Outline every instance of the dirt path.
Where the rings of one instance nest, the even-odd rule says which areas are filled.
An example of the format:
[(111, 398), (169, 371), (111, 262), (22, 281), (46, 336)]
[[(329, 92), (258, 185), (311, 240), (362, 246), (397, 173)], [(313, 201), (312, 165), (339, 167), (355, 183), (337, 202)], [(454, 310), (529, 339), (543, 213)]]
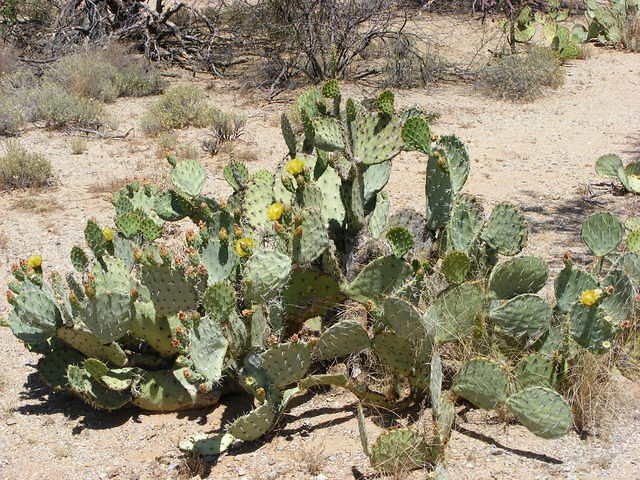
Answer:
[[(598, 155), (618, 151), (625, 161), (640, 157), (640, 55), (601, 51), (588, 60), (568, 65), (566, 86), (531, 105), (517, 105), (487, 100), (466, 86), (445, 86), (427, 93), (410, 91), (396, 95), (402, 104), (419, 104), (442, 115), (434, 129), (439, 134), (454, 133), (467, 143), (474, 166), (466, 190), (491, 203), (513, 201), (524, 209), (533, 229), (527, 253), (558, 259), (566, 249), (580, 254), (579, 223), (592, 207), (581, 200), (583, 185), (596, 181), (593, 165)], [(137, 416), (136, 412), (97, 413), (64, 396), (47, 394), (29, 367), (36, 360), (5, 330), (0, 333), (0, 479), (157, 479), (178, 477), (182, 467), (175, 446), (179, 439), (197, 430), (212, 431), (239, 411), (221, 407), (196, 418), (181, 414)], [(111, 211), (105, 192), (109, 184), (131, 175), (157, 174), (167, 169), (152, 143), (136, 132), (127, 140), (91, 140), (87, 154), (71, 156), (67, 136), (33, 129), (20, 140), (32, 150), (43, 153), (54, 163), (59, 185), (37, 194), (41, 204), (54, 206), (51, 211), (40, 214), (15, 207), (33, 192), (0, 194), (0, 233), (7, 241), (0, 253), (0, 288), (6, 288), (8, 263), (35, 252), (44, 252), (46, 268), (70, 268), (67, 255), (72, 245), (81, 243), (84, 220), (91, 215), (106, 223)], [(493, 425), (490, 416), (471, 416), (451, 438), (451, 478), (459, 479), (639, 479), (640, 454), (640, 394), (637, 386), (623, 384), (627, 408), (620, 411), (609, 442), (582, 442), (574, 434), (558, 441), (541, 441), (517, 426)], [(366, 478), (370, 471), (358, 443), (352, 400), (347, 396), (331, 393), (313, 398), (310, 404), (294, 409), (283, 428), (269, 441), (234, 451), (212, 467), (211, 479), (338, 479)], [(224, 82), (215, 82), (208, 95), (219, 108), (242, 111), (250, 117), (240, 149), (258, 154), (249, 168), (270, 168), (286, 149), (276, 127), (283, 105), (256, 106)], [(423, 205), (425, 163), (407, 157), (396, 162), (389, 189), (395, 207)], [(154, 99), (125, 99), (109, 107), (123, 131), (137, 126), (144, 107)], [(622, 213), (639, 210), (637, 198), (601, 196), (602, 207)], [(206, 160), (210, 170), (207, 187), (211, 193), (227, 191), (219, 170), (225, 159)], [(179, 133), (181, 142), (197, 142), (203, 131), (191, 130)], [(313, 462), (320, 464), (314, 478)], [(0, 314), (9, 308), (2, 302)], [(322, 450), (317, 463), (314, 454)]]

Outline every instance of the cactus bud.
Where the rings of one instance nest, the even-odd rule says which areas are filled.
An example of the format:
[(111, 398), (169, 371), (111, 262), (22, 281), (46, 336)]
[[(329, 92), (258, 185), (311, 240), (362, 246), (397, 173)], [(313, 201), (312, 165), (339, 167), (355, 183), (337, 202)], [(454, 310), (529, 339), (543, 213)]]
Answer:
[(608, 295), (610, 295), (614, 293), (615, 289), (616, 288), (612, 285), (605, 287), (605, 293)]
[(84, 287), (85, 293), (87, 297), (92, 298), (94, 297), (96, 293), (95, 288), (90, 284), (88, 283), (84, 285)]
[(202, 264), (200, 264), (199, 266), (198, 264), (197, 270), (200, 275), (207, 275), (208, 273), (206, 266)]
[(293, 343), (298, 343), (299, 339), (299, 336), (297, 334), (293, 334), (290, 338), (290, 342)]
[(245, 309), (240, 313), (245, 317), (249, 317), (253, 315), (254, 311), (255, 310), (249, 309)]
[(273, 335), (270, 335), (267, 339), (267, 344), (270, 345), (274, 345), (278, 343), (278, 339), (277, 336)]
[(299, 237), (302, 235), (303, 231), (301, 226), (297, 226), (299, 227), (296, 227), (293, 233), (294, 236)]
[(6, 296), (8, 303), (12, 304), (15, 299), (16, 296), (15, 295), (11, 290), (7, 290), (6, 295)]
[(71, 304), (77, 305), (78, 303), (78, 299), (75, 293), (74, 292), (70, 292), (69, 295), (69, 300)]
[(180, 341), (176, 339), (172, 339), (170, 343), (173, 348), (177, 349), (181, 346), (181, 342)]
[(192, 376), (192, 372), (187, 368), (186, 367), (183, 371), (183, 374), (186, 379), (188, 379)]
[(188, 243), (194, 242), (192, 241), (194, 240), (196, 235), (194, 230), (192, 229), (190, 229), (186, 231), (185, 238)]
[(201, 231), (206, 229), (207, 227), (206, 223), (202, 220), (201, 219), (198, 223), (198, 227)]
[(132, 288), (130, 291), (130, 296), (131, 296), (133, 300), (137, 299), (137, 298), (139, 294), (138, 290), (136, 288)]
[(228, 241), (228, 232), (226, 228), (224, 227), (223, 227), (219, 230), (218, 235), (218, 237), (220, 241), (224, 243)]
[(280, 178), (284, 186), (289, 192), (294, 193), (296, 192), (296, 186), (291, 176), (284, 175)]
[(249, 238), (239, 238), (235, 243), (234, 247), (237, 254), (241, 257), (246, 257), (252, 255), (253, 251), (254, 243), (253, 239)]
[(256, 389), (255, 395), (256, 399), (260, 402), (264, 402), (264, 401), (266, 397), (266, 392), (264, 388), (262, 387), (260, 387)]
[(303, 174), (298, 174), (300, 175), (296, 175), (295, 178), (296, 182), (299, 187), (302, 187), (308, 182)]
[(186, 313), (183, 311), (179, 311), (177, 315), (179, 320), (182, 321), (184, 321), (186, 318)]
[(374, 310), (376, 305), (375, 304), (373, 301), (369, 300), (365, 303), (365, 309), (370, 312)]
[(162, 258), (165, 258), (169, 256), (169, 251), (166, 245), (161, 245), (160, 248), (159, 253)]
[(200, 393), (206, 393), (210, 390), (209, 386), (205, 383), (202, 383), (198, 385), (198, 389)]
[(133, 256), (136, 261), (140, 261), (142, 259), (143, 255), (143, 251), (139, 248), (134, 248), (133, 252)]
[(233, 227), (233, 231), (235, 236), (240, 237), (243, 235), (243, 230), (238, 224), (234, 224)]
[(280, 233), (282, 231), (283, 227), (279, 222), (275, 221), (274, 224), (274, 229), (276, 233)]

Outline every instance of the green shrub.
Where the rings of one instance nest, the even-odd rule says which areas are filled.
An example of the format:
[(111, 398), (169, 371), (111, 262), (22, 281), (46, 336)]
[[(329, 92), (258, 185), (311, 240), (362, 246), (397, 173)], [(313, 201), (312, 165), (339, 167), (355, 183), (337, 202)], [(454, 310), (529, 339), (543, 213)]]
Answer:
[(15, 140), (8, 140), (5, 145), (5, 154), (0, 157), (0, 186), (4, 189), (13, 189), (20, 188), (39, 187), (48, 185), (52, 176), (52, 168), (51, 163), (40, 154), (30, 153)]
[(143, 130), (149, 135), (157, 135), (164, 131), (192, 126), (197, 127), (204, 127), (212, 125), (219, 110), (206, 104), (206, 96), (203, 91), (192, 85), (180, 85), (172, 88), (165, 92), (157, 102), (150, 107), (141, 120)]
[(531, 101), (543, 95), (545, 87), (556, 88), (563, 84), (564, 76), (560, 62), (556, 55), (550, 49), (539, 47), (533, 47), (527, 52), (504, 56), (487, 65), (479, 74), (478, 85), (482, 92), (492, 97), (514, 101)]
[(83, 128), (98, 128), (106, 123), (104, 109), (101, 103), (95, 100), (70, 93), (61, 86), (50, 83), (45, 83), (35, 92), (36, 112), (36, 120), (44, 121), (49, 128), (61, 128), (71, 126)]
[(87, 142), (85, 138), (80, 137), (72, 138), (69, 144), (72, 154), (79, 155), (87, 151)]

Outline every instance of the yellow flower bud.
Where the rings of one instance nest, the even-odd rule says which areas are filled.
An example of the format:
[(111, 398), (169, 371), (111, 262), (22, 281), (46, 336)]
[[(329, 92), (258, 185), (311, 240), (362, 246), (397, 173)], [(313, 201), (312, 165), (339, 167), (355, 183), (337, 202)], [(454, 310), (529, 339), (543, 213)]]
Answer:
[(272, 221), (276, 221), (280, 219), (284, 211), (284, 207), (283, 204), (279, 203), (273, 203), (272, 205), (268, 207), (267, 212), (267, 217)]
[(254, 246), (254, 241), (250, 238), (241, 238), (235, 242), (235, 250), (237, 254), (241, 257), (246, 257), (252, 255), (252, 250)]
[(286, 168), (287, 172), (292, 175), (297, 175), (303, 172), (305, 165), (303, 161), (298, 159), (293, 159), (287, 163)]
[(28, 258), (27, 262), (27, 266), (30, 268), (35, 269), (40, 267), (42, 263), (42, 256), (38, 255), (33, 255)]
[(587, 306), (591, 306), (598, 302), (602, 294), (602, 289), (594, 289), (592, 290), (586, 290), (582, 292), (579, 300), (582, 304)]

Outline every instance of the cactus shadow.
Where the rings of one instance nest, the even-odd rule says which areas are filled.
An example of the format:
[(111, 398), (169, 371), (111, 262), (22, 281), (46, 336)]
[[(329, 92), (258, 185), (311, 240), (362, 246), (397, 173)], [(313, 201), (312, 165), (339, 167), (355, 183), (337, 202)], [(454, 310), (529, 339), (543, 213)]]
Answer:
[(503, 444), (491, 437), (482, 433), (470, 430), (458, 424), (454, 425), (454, 430), (459, 433), (466, 436), (493, 446), (497, 448), (508, 452), (512, 454), (550, 464), (558, 465), (564, 463), (563, 461), (548, 455), (510, 447)]
[(21, 400), (30, 401), (16, 409), (20, 414), (32, 416), (61, 414), (69, 420), (79, 420), (78, 424), (73, 427), (72, 433), (77, 434), (86, 429), (98, 430), (114, 428), (123, 424), (140, 412), (133, 408), (119, 410), (111, 412), (97, 411), (69, 393), (52, 391), (49, 387), (40, 380), (36, 372), (29, 374), (24, 385), (25, 390), (20, 395)]

